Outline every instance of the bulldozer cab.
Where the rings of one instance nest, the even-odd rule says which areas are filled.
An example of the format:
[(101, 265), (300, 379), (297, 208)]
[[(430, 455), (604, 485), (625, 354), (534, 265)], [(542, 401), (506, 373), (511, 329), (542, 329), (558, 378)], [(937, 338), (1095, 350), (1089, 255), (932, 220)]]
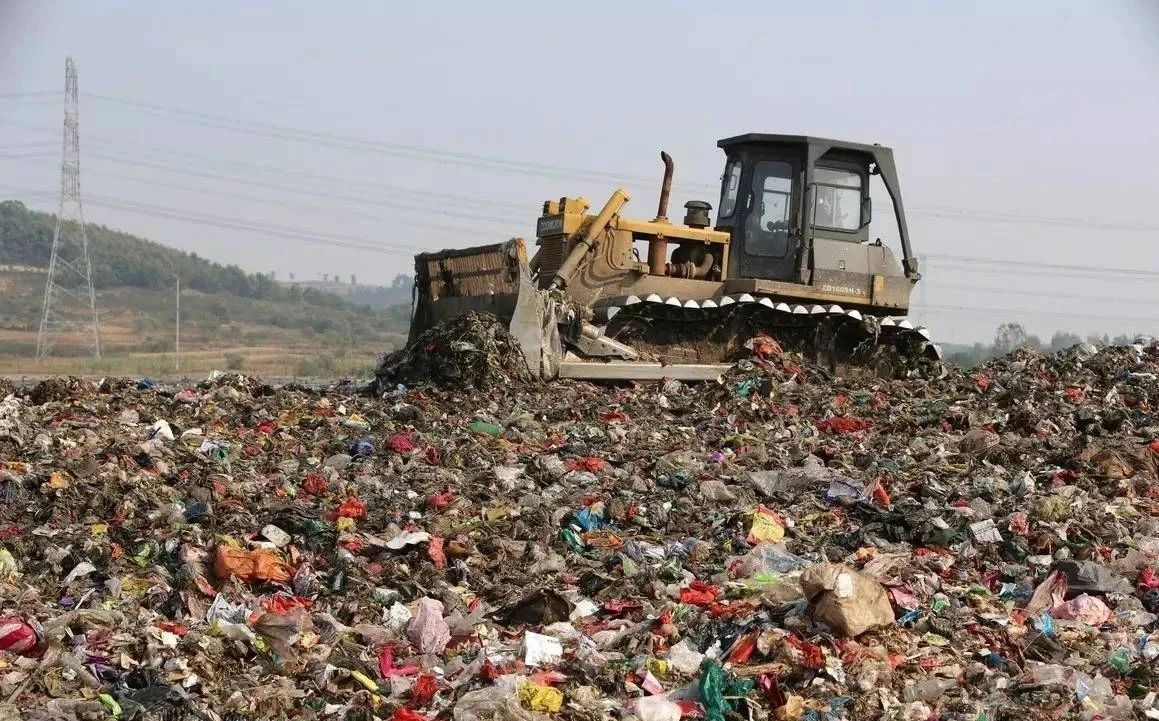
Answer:
[(727, 155), (715, 228), (731, 233), (728, 277), (764, 279), (809, 284), (813, 267), (812, 252), (816, 238), (853, 243), (867, 243), (872, 209), (869, 191), (870, 175), (880, 175), (893, 202), (907, 276), (918, 271), (911, 255), (892, 154), (889, 148), (801, 136), (748, 134), (720, 140), (718, 144)]

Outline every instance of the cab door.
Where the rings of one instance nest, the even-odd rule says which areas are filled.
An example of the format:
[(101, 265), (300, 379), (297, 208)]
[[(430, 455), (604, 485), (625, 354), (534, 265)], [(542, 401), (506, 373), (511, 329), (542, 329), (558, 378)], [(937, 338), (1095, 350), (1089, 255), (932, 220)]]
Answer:
[(792, 162), (779, 159), (757, 159), (753, 163), (749, 174), (741, 221), (738, 227), (741, 235), (739, 246), (741, 250), (740, 276), (776, 280), (792, 280), (796, 278), (798, 241), (793, 229), (795, 224), (794, 179), (796, 172)]

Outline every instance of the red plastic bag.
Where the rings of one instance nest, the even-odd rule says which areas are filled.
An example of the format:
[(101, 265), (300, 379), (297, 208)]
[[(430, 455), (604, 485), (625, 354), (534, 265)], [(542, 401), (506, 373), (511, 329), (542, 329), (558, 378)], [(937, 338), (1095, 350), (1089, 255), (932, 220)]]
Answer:
[(366, 506), (359, 499), (351, 497), (344, 500), (334, 514), (335, 519), (339, 517), (354, 518), (360, 518), (366, 515)]
[(1137, 587), (1140, 593), (1159, 588), (1159, 575), (1152, 568), (1144, 568), (1137, 582)]
[(329, 486), (326, 478), (319, 473), (315, 472), (307, 473), (305, 481), (302, 487), (302, 494), (321, 496), (329, 492)]
[(596, 474), (600, 473), (605, 467), (605, 463), (604, 459), (596, 457), (585, 457), (583, 458), (570, 458), (565, 461), (565, 469), (570, 472), (573, 471), (585, 471)]
[(397, 667), (394, 666), (394, 649), (390, 646), (385, 646), (379, 650), (378, 659), (379, 672), (383, 679), (388, 679), (393, 676), (410, 676), (418, 674), (421, 669), (416, 665), (412, 665)]
[(813, 670), (819, 670), (825, 666), (824, 657), (821, 647), (806, 640), (795, 634), (785, 638), (785, 643), (794, 649), (802, 655), (802, 665)]
[(689, 586), (681, 590), (679, 599), (681, 603), (686, 604), (700, 606), (709, 606), (722, 594), (722, 590), (718, 588), (697, 580), (692, 582)]
[(875, 484), (872, 493), (873, 499), (879, 504), (887, 508), (891, 507), (891, 496), (885, 488), (880, 478)]
[(445, 539), (437, 536), (431, 536), (428, 542), (428, 555), (434, 564), (438, 569), (445, 569), (448, 563), (446, 554), (444, 549)]
[(450, 504), (454, 499), (454, 493), (449, 490), (439, 494), (431, 494), (425, 499), (425, 503), (428, 508), (435, 510), (440, 510)]
[(415, 447), (415, 443), (410, 434), (400, 434), (391, 435), (386, 441), (385, 445), (391, 450), (397, 453), (403, 454), (413, 451)]
[(819, 431), (845, 435), (868, 430), (871, 425), (868, 420), (850, 416), (838, 416), (818, 421), (817, 426)]
[(432, 674), (422, 674), (416, 681), (411, 691), (412, 697), (412, 705), (416, 707), (423, 707), (428, 705), (434, 697), (438, 690), (438, 684), (435, 678)]
[(737, 641), (730, 652), (728, 657), (728, 661), (733, 664), (738, 664), (742, 665), (747, 663), (756, 649), (758, 636), (758, 632), (750, 632)]
[(396, 709), (392, 717), (392, 721), (430, 721), (429, 718), (412, 710), (400, 707)]

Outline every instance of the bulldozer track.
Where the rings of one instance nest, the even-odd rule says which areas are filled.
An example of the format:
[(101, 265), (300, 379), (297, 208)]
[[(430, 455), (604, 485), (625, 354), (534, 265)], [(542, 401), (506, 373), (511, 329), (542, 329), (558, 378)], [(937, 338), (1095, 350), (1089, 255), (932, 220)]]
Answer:
[(744, 341), (756, 335), (768, 335), (788, 350), (796, 351), (834, 371), (862, 369), (880, 376), (893, 376), (922, 360), (939, 361), (942, 354), (926, 329), (903, 317), (880, 317), (835, 305), (790, 304), (746, 293), (698, 301), (655, 295), (610, 299), (593, 307), (597, 322), (604, 322), (604, 334), (628, 344), (646, 358), (671, 362), (717, 362), (729, 359)]

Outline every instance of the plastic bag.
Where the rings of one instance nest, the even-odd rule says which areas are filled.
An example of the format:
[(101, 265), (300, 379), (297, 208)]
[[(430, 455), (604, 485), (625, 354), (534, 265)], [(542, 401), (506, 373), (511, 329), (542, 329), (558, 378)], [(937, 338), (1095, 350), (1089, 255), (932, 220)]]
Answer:
[(704, 708), (706, 721), (725, 721), (726, 715), (739, 709), (739, 701), (745, 697), (754, 685), (754, 681), (750, 679), (742, 681), (726, 673), (716, 660), (706, 660), (702, 667), (702, 674), (698, 684), (701, 704)]
[(820, 620), (839, 634), (850, 637), (855, 637), (871, 629), (892, 625), (895, 619), (886, 589), (875, 579), (841, 564), (823, 564), (806, 568), (801, 577), (801, 584), (814, 618)]
[(214, 573), (219, 579), (224, 580), (234, 577), (244, 581), (260, 580), (264, 581), (289, 582), (293, 576), (294, 568), (283, 561), (272, 551), (261, 549), (250, 551), (235, 549), (225, 545), (218, 545), (215, 552)]

